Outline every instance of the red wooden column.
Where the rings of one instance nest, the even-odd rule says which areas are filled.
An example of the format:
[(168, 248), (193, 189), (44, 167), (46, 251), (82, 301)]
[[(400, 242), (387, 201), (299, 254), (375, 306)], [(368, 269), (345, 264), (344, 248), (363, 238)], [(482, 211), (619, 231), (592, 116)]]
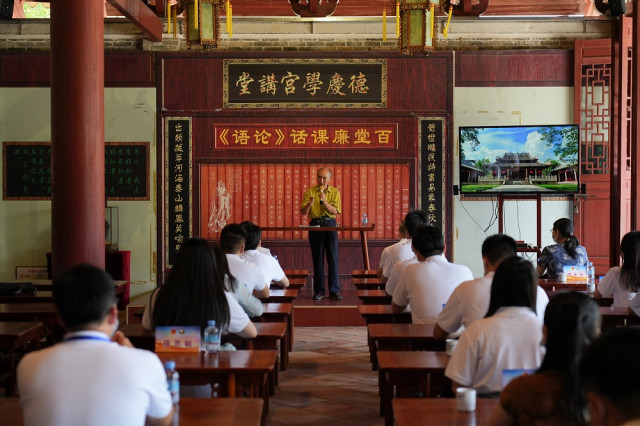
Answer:
[(52, 268), (53, 276), (78, 263), (89, 263), (104, 268), (105, 260), (104, 105), (104, 92), (103, 2), (96, 0), (65, 0), (51, 3), (50, 29), (51, 33), (51, 106), (52, 168)]

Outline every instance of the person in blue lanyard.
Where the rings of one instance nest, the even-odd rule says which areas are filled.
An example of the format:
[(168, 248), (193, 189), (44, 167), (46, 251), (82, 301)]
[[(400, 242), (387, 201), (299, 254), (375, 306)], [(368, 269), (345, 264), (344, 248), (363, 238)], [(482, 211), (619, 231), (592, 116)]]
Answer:
[(59, 316), (69, 332), (59, 344), (26, 354), (18, 365), (17, 376), (18, 387), (25, 425), (134, 425), (170, 425), (175, 410), (167, 386), (166, 374), (158, 356), (149, 351), (134, 348), (129, 340), (119, 331), (117, 302), (113, 280), (104, 270), (91, 265), (78, 265), (65, 272), (53, 282), (53, 297)]

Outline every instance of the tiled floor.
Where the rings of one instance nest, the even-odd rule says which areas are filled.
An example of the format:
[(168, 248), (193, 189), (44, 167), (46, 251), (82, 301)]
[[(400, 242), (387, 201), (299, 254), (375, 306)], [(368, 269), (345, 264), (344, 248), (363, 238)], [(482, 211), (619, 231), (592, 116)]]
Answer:
[(295, 348), (290, 354), (290, 362), (287, 370), (280, 374), (280, 381), (275, 394), (270, 400), (270, 412), (267, 418), (267, 425), (273, 426), (299, 424), (310, 425), (384, 425), (384, 419), (379, 416), (379, 406), (377, 382), (377, 373), (371, 370), (368, 352), (366, 327), (295, 327)]

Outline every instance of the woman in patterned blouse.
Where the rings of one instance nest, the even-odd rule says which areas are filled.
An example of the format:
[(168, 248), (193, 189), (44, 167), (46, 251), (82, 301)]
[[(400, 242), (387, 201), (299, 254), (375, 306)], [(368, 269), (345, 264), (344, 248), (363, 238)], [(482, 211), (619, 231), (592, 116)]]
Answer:
[(578, 266), (585, 266), (589, 263), (586, 249), (580, 245), (578, 240), (573, 234), (574, 229), (572, 221), (566, 218), (562, 218), (555, 221), (551, 230), (553, 239), (556, 244), (550, 245), (544, 248), (538, 261), (537, 271), (540, 276), (544, 276), (546, 272), (547, 278), (556, 279), (563, 270), (563, 266), (567, 265)]

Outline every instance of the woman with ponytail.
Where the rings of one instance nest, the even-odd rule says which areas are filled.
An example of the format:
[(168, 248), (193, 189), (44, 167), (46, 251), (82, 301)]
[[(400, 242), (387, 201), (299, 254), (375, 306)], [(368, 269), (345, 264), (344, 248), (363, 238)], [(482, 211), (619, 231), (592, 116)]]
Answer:
[(545, 311), (543, 331), (543, 342), (546, 347), (546, 353), (540, 367), (534, 374), (521, 376), (511, 381), (503, 390), (500, 396), (500, 403), (489, 420), (490, 425), (582, 425), (587, 423), (583, 415), (585, 408), (585, 398), (578, 381), (578, 370), (583, 352), (598, 335), (600, 327), (600, 316), (597, 304), (585, 294), (571, 291), (558, 294), (551, 299)]
[(612, 267), (599, 284), (594, 294), (594, 298), (607, 297), (613, 293), (613, 306), (618, 307), (628, 307), (630, 303), (640, 288), (640, 232), (633, 231), (626, 234), (622, 239), (620, 249), (622, 260), (622, 267)]
[(546, 272), (547, 278), (556, 279), (563, 270), (564, 265), (579, 266), (586, 266), (588, 263), (588, 257), (585, 247), (581, 246), (578, 240), (573, 234), (574, 229), (572, 221), (566, 218), (562, 218), (555, 221), (551, 230), (553, 240), (556, 244), (548, 246), (544, 248), (538, 261), (537, 271), (540, 276), (544, 276)]

